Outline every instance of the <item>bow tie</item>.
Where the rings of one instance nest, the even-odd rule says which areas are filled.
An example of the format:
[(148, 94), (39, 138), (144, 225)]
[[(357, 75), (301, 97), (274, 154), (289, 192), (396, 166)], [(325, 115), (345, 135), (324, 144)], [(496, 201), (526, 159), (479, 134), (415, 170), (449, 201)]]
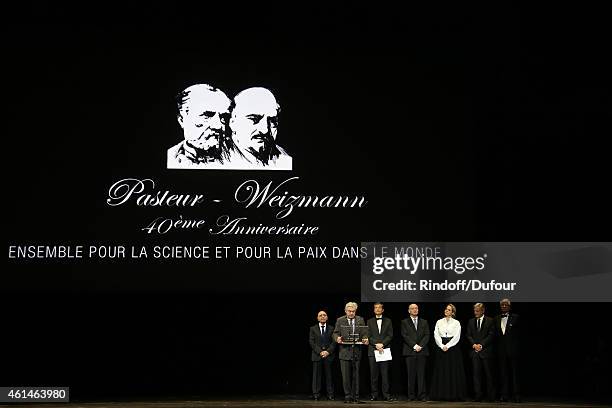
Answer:
[(376, 320), (382, 320), (382, 317), (380, 318), (377, 317)]
[(509, 317), (509, 314), (502, 314), (501, 316), (502, 318), (505, 317)]

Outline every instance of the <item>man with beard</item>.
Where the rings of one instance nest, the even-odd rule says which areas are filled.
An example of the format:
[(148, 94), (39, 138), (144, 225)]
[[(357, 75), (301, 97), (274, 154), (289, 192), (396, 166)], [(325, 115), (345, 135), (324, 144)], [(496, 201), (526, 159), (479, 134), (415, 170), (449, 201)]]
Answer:
[(222, 91), (207, 84), (197, 84), (187, 88), (177, 96), (178, 113), (177, 118), (184, 134), (184, 140), (168, 150), (167, 161), (167, 168), (171, 169), (184, 168), (223, 168), (229, 156), (228, 152), (227, 123), (229, 119), (231, 101)]
[(274, 96), (269, 90), (259, 87), (253, 87), (240, 92), (234, 99), (234, 106), (231, 117), (230, 125), (234, 147), (231, 162), (231, 168), (240, 169), (292, 170), (292, 159), (284, 149), (276, 144), (280, 108)]

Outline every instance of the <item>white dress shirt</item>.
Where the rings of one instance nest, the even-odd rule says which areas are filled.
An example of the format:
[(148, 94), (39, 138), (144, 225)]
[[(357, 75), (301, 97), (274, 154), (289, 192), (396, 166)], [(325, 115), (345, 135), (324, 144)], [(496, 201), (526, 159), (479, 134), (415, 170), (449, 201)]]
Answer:
[(506, 328), (508, 319), (508, 316), (503, 316), (501, 319), (501, 329), (503, 334), (505, 335)]
[[(449, 349), (459, 343), (461, 332), (461, 326), (459, 321), (453, 318), (442, 318), (436, 322), (434, 333), (434, 338), (437, 345), (441, 349), (445, 346)], [(442, 337), (453, 337), (446, 345), (442, 344)]]

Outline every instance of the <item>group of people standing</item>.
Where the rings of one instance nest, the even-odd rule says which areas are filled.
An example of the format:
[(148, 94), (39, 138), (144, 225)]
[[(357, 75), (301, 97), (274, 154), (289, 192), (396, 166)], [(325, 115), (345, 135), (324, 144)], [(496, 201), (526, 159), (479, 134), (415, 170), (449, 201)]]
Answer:
[[(407, 370), (408, 400), (424, 400), (460, 401), (467, 399), (466, 373), (464, 369), (464, 357), (460, 347), (462, 340), (469, 345), (468, 359), (471, 363), (475, 401), (494, 401), (496, 397), (495, 366), (499, 374), (500, 401), (521, 402), (518, 377), (519, 335), (519, 316), (511, 311), (510, 299), (504, 299), (499, 302), (501, 313), (494, 318), (485, 315), (485, 307), (481, 302), (473, 305), (473, 316), (464, 329), (456, 316), (456, 307), (452, 304), (445, 305), (444, 316), (436, 322), (432, 333), (427, 321), (419, 316), (419, 306), (411, 303), (408, 308), (409, 316), (401, 321), (402, 354)], [(334, 400), (334, 394), (332, 366), (337, 354), (341, 369), (345, 403), (360, 403), (359, 376), (362, 357), (362, 347), (367, 347), (370, 375), (370, 401), (379, 400), (379, 381), (382, 399), (389, 402), (396, 401), (390, 391), (391, 342), (394, 334), (392, 320), (384, 315), (384, 305), (376, 302), (373, 307), (374, 316), (367, 321), (356, 313), (358, 306), (355, 302), (348, 302), (345, 306), (345, 316), (340, 317), (333, 326), (328, 324), (328, 314), (322, 310), (317, 313), (317, 323), (310, 328), (309, 340), (312, 351), (311, 358), (313, 364), (312, 383), (313, 399), (320, 400), (322, 380), (325, 376), (327, 399)], [(436, 356), (429, 388), (426, 379), (426, 367), (430, 352)]]

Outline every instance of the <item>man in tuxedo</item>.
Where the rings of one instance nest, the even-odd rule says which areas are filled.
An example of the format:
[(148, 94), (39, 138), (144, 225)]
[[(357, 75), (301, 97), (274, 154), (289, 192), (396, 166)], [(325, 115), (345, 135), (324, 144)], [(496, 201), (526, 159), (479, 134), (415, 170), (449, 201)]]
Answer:
[(512, 388), (512, 397), (515, 402), (520, 402), (519, 369), (519, 354), (520, 322), (519, 315), (511, 312), (511, 303), (509, 299), (501, 299), (500, 304), (501, 314), (495, 318), (495, 327), (497, 342), (497, 348), (499, 364), (501, 389), (501, 401), (508, 401), (511, 395), (510, 390)]
[(476, 401), (481, 401), (483, 396), (482, 389), (482, 379), (485, 378), (487, 387), (487, 395), (490, 402), (494, 401), (495, 397), (495, 392), (491, 367), (491, 360), (493, 357), (493, 344), (495, 333), (495, 324), (492, 318), (485, 316), (485, 306), (481, 303), (477, 303), (473, 306), (474, 318), (469, 320), (467, 328), (467, 339), (470, 346), (469, 356), (472, 364), (474, 392)]
[(408, 377), (408, 400), (414, 400), (417, 398), (423, 401), (427, 400), (426, 392), (425, 369), (427, 356), (429, 355), (428, 344), (430, 337), (430, 332), (427, 320), (418, 317), (419, 309), (417, 304), (410, 304), (408, 309), (409, 313), (409, 317), (401, 321), (401, 333), (403, 341), (403, 347), (402, 354), (405, 359)]
[[(351, 402), (362, 403), (359, 399), (359, 377), (360, 363), (362, 354), (361, 349), (361, 345), (349, 344), (344, 344), (343, 332), (351, 334), (359, 333), (359, 326), (366, 326), (363, 317), (355, 315), (358, 305), (354, 302), (348, 302), (345, 306), (345, 311), (346, 315), (339, 318), (336, 323), (333, 334), (333, 339), (339, 346), (339, 356), (343, 381), (343, 386), (345, 397), (344, 402), (347, 403)], [(363, 340), (363, 344), (368, 345), (368, 338)]]
[(382, 303), (379, 302), (374, 304), (374, 317), (367, 321), (369, 337), (368, 355), (370, 370), (371, 387), (370, 400), (375, 401), (378, 397), (378, 389), (379, 377), (382, 377), (382, 394), (385, 401), (392, 401), (396, 400), (390, 395), (389, 374), (391, 361), (386, 361), (376, 362), (375, 353), (382, 353), (384, 349), (389, 348), (393, 337), (393, 330), (391, 318), (383, 317), (384, 307)]

